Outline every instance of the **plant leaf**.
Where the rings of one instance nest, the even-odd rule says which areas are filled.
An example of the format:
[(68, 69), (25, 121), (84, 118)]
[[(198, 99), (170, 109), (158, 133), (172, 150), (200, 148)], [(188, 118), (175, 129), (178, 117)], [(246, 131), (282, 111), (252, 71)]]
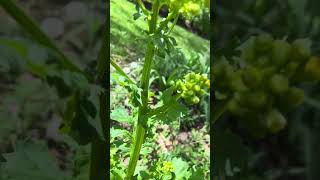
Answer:
[(191, 172), (189, 171), (189, 167), (188, 163), (184, 161), (180, 158), (173, 158), (172, 161), (172, 163), (174, 167), (174, 174), (177, 176), (174, 178), (179, 179), (189, 179), (190, 175), (191, 177)]
[(110, 117), (111, 119), (116, 121), (118, 122), (122, 122), (122, 123), (124, 122), (131, 123), (133, 122), (133, 118), (130, 116), (129, 115), (126, 109), (122, 108), (118, 108), (116, 109), (111, 111)]
[(158, 119), (162, 121), (167, 122), (175, 121), (184, 114), (185, 114), (188, 112), (188, 108), (182, 104), (178, 103), (176, 98), (177, 97), (173, 96), (173, 87), (166, 89), (163, 93), (162, 97), (163, 105), (155, 109), (150, 111), (148, 114), (149, 117), (154, 116), (155, 119)]
[(52, 155), (47, 147), (44, 142), (29, 143), (18, 141), (14, 152), (3, 155), (6, 161), (3, 165), (2, 169), (4, 176), (14, 180), (25, 180), (23, 179), (41, 180), (45, 179), (48, 180), (62, 180), (66, 179), (65, 174), (59, 169), (58, 164), (56, 160)]
[[(214, 136), (214, 142), (213, 154), (219, 154), (219, 156), (215, 156), (213, 164), (214, 164), (213, 173), (214, 171), (214, 176), (226, 175), (228, 168), (234, 169), (235, 168), (240, 169), (240, 171), (242, 171), (246, 170), (247, 166), (248, 159), (249, 153), (248, 149), (243, 145), (240, 139), (240, 138), (228, 131), (225, 132), (215, 131)], [(238, 155), (241, 154), (241, 156)]]

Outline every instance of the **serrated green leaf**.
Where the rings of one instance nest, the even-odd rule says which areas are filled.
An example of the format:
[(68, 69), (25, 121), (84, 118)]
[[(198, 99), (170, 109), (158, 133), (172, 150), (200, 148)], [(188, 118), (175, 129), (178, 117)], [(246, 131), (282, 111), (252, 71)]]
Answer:
[(121, 173), (119, 170), (113, 169), (111, 172), (110, 180), (123, 180), (124, 179), (121, 174), (123, 174), (125, 173)]
[(192, 173), (192, 174), (189, 180), (192, 180), (205, 179), (205, 178), (204, 174), (203, 169), (197, 169), (196, 172)]
[[(65, 110), (64, 117), (60, 130), (61, 132), (69, 135), (75, 139), (80, 145), (85, 145), (91, 142), (91, 140), (99, 138), (104, 139), (103, 133), (102, 126), (97, 115), (93, 116), (97, 113), (88, 112), (90, 111), (97, 112), (97, 107), (87, 99), (89, 95), (81, 96), (79, 92), (77, 92), (72, 96), (70, 97)], [(91, 106), (84, 106), (89, 103)]]
[(176, 101), (176, 100), (173, 95), (174, 89), (175, 88), (171, 87), (167, 89), (163, 92), (162, 97), (161, 99), (163, 100), (163, 104), (169, 104), (174, 101)]
[(110, 131), (110, 135), (111, 139), (113, 139), (117, 137), (121, 136), (127, 133), (128, 133), (128, 131), (123, 129), (115, 129), (113, 126)]
[(77, 107), (78, 102), (78, 98), (76, 94), (72, 95), (67, 102), (63, 117), (63, 121), (64, 125), (60, 128), (60, 131), (63, 133), (70, 133), (73, 119), (75, 118)]
[(172, 163), (174, 167), (174, 172), (176, 176), (176, 179), (179, 180), (189, 179), (190, 175), (191, 177), (191, 172), (189, 171), (189, 167), (188, 163), (184, 161), (180, 158), (173, 158), (172, 161)]
[(120, 108), (122, 107), (118, 108), (114, 110), (112, 110), (110, 115), (111, 119), (117, 121), (117, 122), (121, 122), (124, 123), (122, 122), (132, 123), (133, 118), (130, 116), (129, 115), (126, 109), (124, 108)]
[(27, 179), (38, 180), (64, 180), (68, 177), (59, 169), (58, 164), (56, 160), (50, 152), (44, 142), (30, 143), (23, 142), (19, 141), (16, 146), (14, 153), (3, 154), (6, 161), (3, 165), (3, 171), (8, 179), (13, 180), (23, 180)]
[(185, 114), (188, 112), (188, 108), (182, 104), (180, 104), (175, 96), (173, 96), (173, 87), (172, 87), (170, 88), (169, 88), (163, 92), (162, 97), (163, 105), (155, 109), (150, 111), (148, 114), (149, 117), (154, 116), (154, 118), (162, 121), (167, 122), (175, 121), (184, 114)]

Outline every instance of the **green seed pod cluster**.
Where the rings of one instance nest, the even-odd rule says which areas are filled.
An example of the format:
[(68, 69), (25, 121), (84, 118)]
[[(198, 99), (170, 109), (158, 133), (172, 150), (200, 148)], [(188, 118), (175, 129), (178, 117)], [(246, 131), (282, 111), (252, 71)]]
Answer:
[(287, 122), (285, 118), (282, 114), (301, 104), (304, 98), (304, 91), (294, 86), (299, 83), (311, 80), (320, 80), (320, 58), (311, 55), (310, 42), (305, 39), (298, 39), (291, 43), (285, 40), (278, 40), (267, 34), (263, 34), (249, 39), (239, 49), (241, 53), (237, 63), (232, 64), (231, 61), (223, 60), (213, 65), (212, 71), (215, 93), (217, 101), (228, 101), (227, 110), (233, 114), (245, 118), (250, 116), (256, 119), (258, 123), (263, 126), (269, 132), (274, 133), (279, 131), (284, 128)]
[(206, 74), (202, 74), (202, 75), (192, 72), (185, 75), (183, 80), (178, 80), (174, 85), (176, 93), (188, 103), (191, 104), (197, 104), (200, 102), (200, 98), (204, 95), (206, 94), (206, 89), (210, 87), (210, 81), (207, 76)]

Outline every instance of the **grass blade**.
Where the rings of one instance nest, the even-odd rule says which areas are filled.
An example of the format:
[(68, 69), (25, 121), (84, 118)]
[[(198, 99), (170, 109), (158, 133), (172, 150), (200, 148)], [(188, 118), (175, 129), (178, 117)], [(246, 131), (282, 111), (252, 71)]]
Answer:
[(116, 62), (111, 59), (110, 60), (111, 65), (115, 68), (117, 72), (123, 76), (132, 84), (136, 84), (136, 82), (135, 82), (124, 72), (120, 66), (116, 64)]

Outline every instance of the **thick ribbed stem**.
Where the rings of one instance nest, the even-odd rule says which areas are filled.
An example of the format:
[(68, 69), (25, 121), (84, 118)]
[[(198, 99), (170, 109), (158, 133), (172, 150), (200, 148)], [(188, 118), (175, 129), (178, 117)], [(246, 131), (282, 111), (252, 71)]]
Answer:
[[(127, 180), (131, 180), (133, 177), (134, 173), (137, 163), (142, 145), (144, 141), (145, 135), (145, 126), (147, 121), (147, 117), (146, 115), (148, 112), (148, 99), (149, 83), (152, 61), (155, 51), (155, 47), (154, 45), (151, 37), (149, 37), (148, 42), (143, 69), (141, 82), (141, 86), (142, 90), (143, 90), (141, 100), (142, 98), (142, 104), (139, 109), (138, 120), (135, 137), (134, 140), (132, 149), (126, 178)], [(157, 23), (158, 15), (159, 10), (161, 5), (159, 0), (156, 0), (153, 5), (152, 8), (152, 14), (151, 19), (149, 25), (149, 35), (153, 34), (155, 32)]]

